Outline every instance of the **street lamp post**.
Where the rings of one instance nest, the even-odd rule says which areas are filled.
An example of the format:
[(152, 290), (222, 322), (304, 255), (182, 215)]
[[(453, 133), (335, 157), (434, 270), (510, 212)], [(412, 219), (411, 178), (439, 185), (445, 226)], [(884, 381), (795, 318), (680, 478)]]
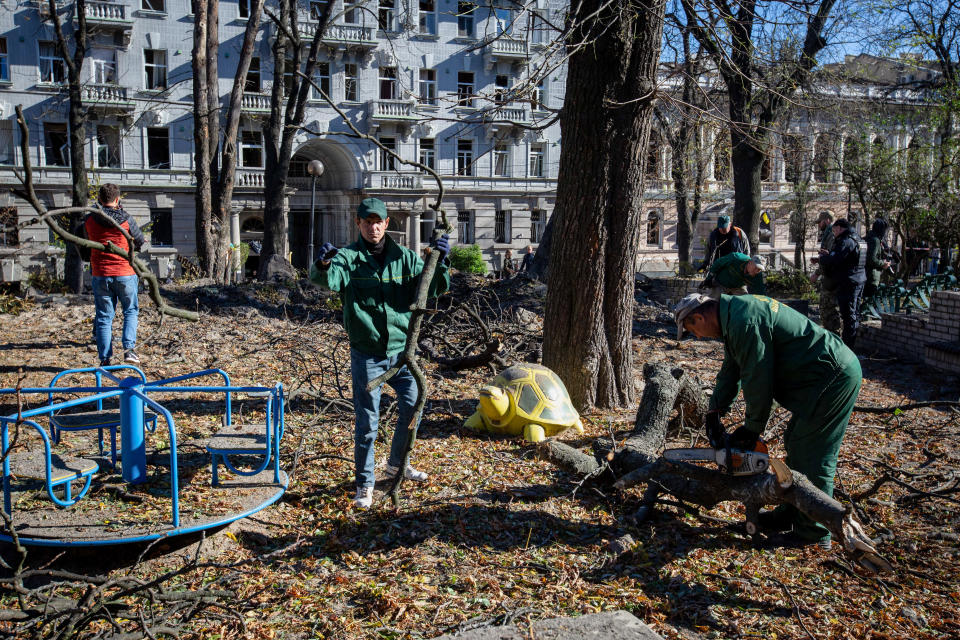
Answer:
[(307, 171), (312, 177), (311, 213), (309, 222), (308, 251), (308, 264), (315, 260), (314, 249), (314, 226), (315, 214), (316, 192), (316, 184), (317, 180), (323, 173), (325, 168), (323, 163), (319, 160), (315, 159), (309, 162), (307, 166)]

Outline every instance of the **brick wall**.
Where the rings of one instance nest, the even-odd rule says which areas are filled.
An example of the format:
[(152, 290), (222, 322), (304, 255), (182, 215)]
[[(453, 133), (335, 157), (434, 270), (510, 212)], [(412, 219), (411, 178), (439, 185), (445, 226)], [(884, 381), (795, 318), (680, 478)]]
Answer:
[(896, 314), (883, 314), (879, 323), (873, 322), (864, 324), (857, 340), (857, 350), (863, 352), (884, 352), (909, 360), (923, 362), (934, 368), (948, 372), (960, 374), (960, 291), (936, 291), (931, 296), (931, 305), (928, 313)]
[(686, 278), (672, 277), (670, 278), (650, 278), (652, 285), (649, 291), (650, 298), (658, 302), (671, 305), (675, 303), (688, 294), (698, 292), (698, 286), (703, 281), (703, 277), (695, 278)]

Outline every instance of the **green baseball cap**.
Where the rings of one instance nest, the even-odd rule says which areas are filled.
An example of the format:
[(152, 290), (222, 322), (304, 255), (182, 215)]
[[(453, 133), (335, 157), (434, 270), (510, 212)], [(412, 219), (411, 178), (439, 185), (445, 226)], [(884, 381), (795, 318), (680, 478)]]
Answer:
[(731, 220), (728, 215), (719, 215), (717, 221), (717, 228), (723, 228), (730, 224)]
[(380, 217), (381, 220), (386, 220), (388, 216), (387, 210), (385, 204), (382, 200), (375, 198), (367, 198), (362, 201), (359, 206), (357, 212), (357, 217), (362, 219), (374, 214)]

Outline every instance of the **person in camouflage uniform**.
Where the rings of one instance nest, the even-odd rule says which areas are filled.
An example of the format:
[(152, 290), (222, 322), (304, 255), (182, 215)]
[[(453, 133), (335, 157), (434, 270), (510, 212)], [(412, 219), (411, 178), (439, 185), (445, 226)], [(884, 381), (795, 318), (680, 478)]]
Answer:
[[(819, 266), (811, 277), (811, 282), (816, 284), (819, 279), (820, 287), (819, 304), (821, 323), (824, 328), (839, 335), (842, 331), (842, 320), (836, 295), (837, 283), (824, 276)], [(818, 220), (818, 228), (821, 235), (820, 248), (829, 252), (833, 250), (835, 237), (833, 233), (833, 216), (828, 210), (820, 213)], [(819, 263), (819, 256), (810, 259), (815, 263)]]

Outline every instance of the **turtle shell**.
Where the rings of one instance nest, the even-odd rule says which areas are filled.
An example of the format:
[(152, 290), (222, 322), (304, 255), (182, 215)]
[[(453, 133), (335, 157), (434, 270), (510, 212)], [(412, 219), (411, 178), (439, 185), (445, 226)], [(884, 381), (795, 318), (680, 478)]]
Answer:
[(577, 411), (573, 408), (568, 392), (558, 375), (544, 366), (528, 363), (511, 366), (502, 372), (493, 380), (493, 384), (502, 388), (514, 398), (517, 409), (517, 416), (543, 424), (566, 426), (572, 426), (579, 418)]

